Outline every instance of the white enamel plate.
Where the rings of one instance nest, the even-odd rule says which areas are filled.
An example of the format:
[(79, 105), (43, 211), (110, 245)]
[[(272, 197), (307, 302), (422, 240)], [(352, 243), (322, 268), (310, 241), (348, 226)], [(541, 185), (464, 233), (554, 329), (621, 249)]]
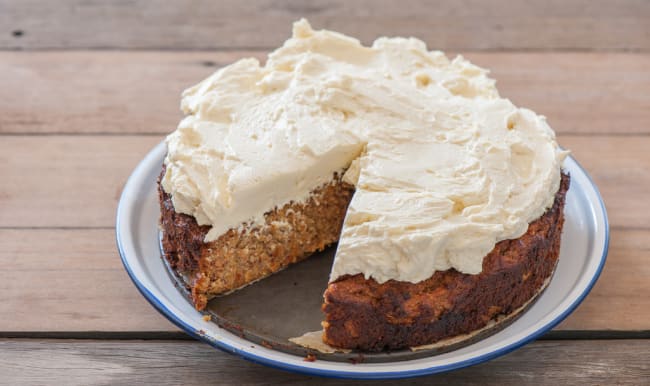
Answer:
[(117, 245), (125, 268), (138, 289), (155, 308), (172, 322), (192, 336), (225, 351), (262, 364), (295, 372), (332, 377), (377, 379), (410, 377), (447, 371), (477, 364), (505, 354), (535, 339), (552, 328), (569, 315), (581, 302), (595, 283), (605, 263), (608, 248), (609, 228), (605, 207), (597, 189), (587, 174), (572, 157), (567, 158), (563, 167), (571, 176), (571, 186), (566, 196), (565, 221), (559, 264), (547, 289), (531, 307), (518, 319), (501, 331), (467, 346), (449, 352), (413, 360), (383, 363), (350, 363), (321, 360), (306, 362), (303, 357), (289, 354), (258, 345), (218, 327), (215, 323), (203, 320), (202, 315), (193, 308), (173, 284), (160, 257), (158, 230), (159, 213), (156, 180), (160, 172), (166, 146), (162, 143), (153, 149), (135, 169), (125, 187), (119, 203), (116, 224)]

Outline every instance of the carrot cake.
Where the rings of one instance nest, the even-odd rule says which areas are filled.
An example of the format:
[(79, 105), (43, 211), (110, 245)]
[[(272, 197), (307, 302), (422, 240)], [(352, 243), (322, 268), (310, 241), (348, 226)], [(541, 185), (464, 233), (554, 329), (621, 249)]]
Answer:
[(440, 51), (428, 51), (424, 43), (414, 38), (379, 38), (369, 48), (353, 38), (327, 30), (315, 31), (304, 19), (294, 24), (293, 35), (261, 65), (257, 59), (243, 59), (221, 69), (184, 93), (181, 106), (186, 116), (166, 141), (168, 150), (159, 182), (163, 250), (171, 266), (186, 278), (197, 310), (203, 309), (209, 299), (259, 280), (338, 241), (335, 258), (324, 298), (324, 342), (336, 347), (375, 351), (421, 345), (480, 329), (496, 316), (509, 314), (537, 295), (553, 272), (559, 253), (565, 195), (570, 180), (560, 169), (567, 152), (560, 149), (546, 119), (501, 97), (487, 71), (460, 57), (450, 60)]

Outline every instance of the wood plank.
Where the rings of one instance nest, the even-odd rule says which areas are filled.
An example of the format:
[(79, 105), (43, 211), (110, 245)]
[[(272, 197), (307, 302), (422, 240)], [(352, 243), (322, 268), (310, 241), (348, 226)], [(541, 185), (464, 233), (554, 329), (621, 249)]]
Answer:
[(611, 234), (609, 252), (606, 264), (599, 279), (590, 293), (579, 307), (563, 322), (554, 329), (558, 330), (650, 330), (650, 271), (648, 260), (650, 253), (650, 230), (622, 230), (614, 229)]
[[(148, 332), (179, 331), (155, 311), (138, 292), (124, 271), (115, 246), (114, 231), (109, 229), (0, 229), (0, 315), (12, 315), (0, 319), (0, 332), (90, 332), (94, 331), (115, 332), (135, 331)], [(606, 330), (627, 331), (650, 330), (650, 267), (647, 263), (647, 257), (650, 253), (650, 230), (613, 230), (609, 258), (601, 277), (590, 294), (579, 308), (556, 329), (563, 330)]]
[[(74, 385), (94, 385), (98, 384), (127, 385), (153, 384), (160, 385), (205, 385), (217, 381), (221, 385), (256, 385), (279, 384), (322, 385), (376, 385), (378, 381), (335, 380), (294, 374), (254, 364), (197, 342), (125, 341), (64, 341), (1, 340), (0, 345), (0, 370), (6, 383), (13, 385), (59, 384)], [(535, 342), (507, 355), (485, 363), (452, 372), (412, 379), (407, 382), (411, 385), (450, 384), (518, 385), (532, 383), (540, 385), (587, 384), (624, 384), (637, 385), (646, 384), (650, 376), (650, 342), (646, 340), (605, 340), (601, 341), (545, 341)], [(381, 381), (381, 385), (403, 385), (404, 381)]]
[[(255, 56), (262, 59), (267, 52), (109, 52), (94, 52), (0, 52), (0, 99), (4, 108), (0, 120), (0, 133), (167, 133), (173, 130), (181, 117), (179, 107), (181, 90), (196, 83), (220, 67), (243, 57)], [(650, 54), (556, 53), (493, 53), (465, 52), (465, 56), (480, 65), (491, 69), (502, 95), (511, 99), (517, 104), (528, 107), (548, 117), (551, 124), (558, 133), (650, 133), (650, 61)]]
[[(0, 136), (0, 175), (4, 177), (0, 188), (0, 227), (110, 227), (114, 225), (115, 210), (123, 184), (137, 164), (152, 147), (162, 140), (163, 136)], [(604, 197), (612, 225), (618, 227), (641, 227), (650, 228), (650, 201), (646, 198), (650, 184), (650, 154), (647, 150), (650, 146), (650, 136), (589, 136), (559, 135), (559, 143), (570, 149), (591, 174)]]
[(83, 136), (9, 136), (0, 138), (0, 175), (4, 177), (0, 188), (0, 227), (114, 227), (117, 204), (122, 188), (131, 172), (150, 149), (162, 140), (163, 136)]
[(599, 190), (604, 200), (609, 217), (610, 224), (614, 227), (637, 227), (650, 228), (650, 201), (647, 196), (650, 189), (650, 154), (647, 149), (650, 144), (650, 137), (612, 137), (606, 136), (589, 138), (569, 135), (561, 135), (557, 138), (560, 144), (571, 151), (573, 155), (589, 173)]
[(467, 58), (479, 65), (491, 69), (491, 76), (497, 80), (497, 86), (502, 96), (511, 99), (516, 105), (529, 108), (547, 117), (549, 123), (557, 133), (606, 134), (650, 133), (650, 81), (650, 55), (583, 53), (514, 53), (506, 54), (466, 53)]
[(243, 56), (251, 56), (251, 52), (189, 53), (142, 52), (0, 52), (0, 76), (3, 86), (0, 90), (0, 98), (3, 102), (3, 113), (0, 117), (0, 133), (169, 133), (175, 129), (182, 115), (180, 111), (180, 96), (183, 89), (199, 81), (220, 67)]
[(176, 331), (175, 327), (151, 307), (134, 286), (123, 267), (115, 245), (115, 232), (111, 229), (66, 229), (62, 230), (24, 229), (20, 230), (0, 229), (0, 310), (0, 315), (11, 316), (0, 318), (0, 331)]
[(275, 47), (289, 35), (291, 22), (307, 16), (317, 28), (328, 28), (356, 36), (367, 43), (382, 35), (417, 36), (428, 42), (430, 46), (445, 49), (484, 50), (542, 49), (650, 50), (650, 3), (642, 0), (573, 0), (527, 1), (514, 3), (506, 0), (490, 0), (437, 1), (434, 5), (424, 0), (382, 1), (363, 0), (359, 1), (331, 0), (327, 1), (267, 0), (253, 2), (196, 0), (181, 2), (145, 1), (95, 2), (76, 0), (54, 3), (36, 0), (19, 1), (1, 0), (0, 5), (0, 48), (19, 49), (78, 49), (97, 48), (194, 49)]

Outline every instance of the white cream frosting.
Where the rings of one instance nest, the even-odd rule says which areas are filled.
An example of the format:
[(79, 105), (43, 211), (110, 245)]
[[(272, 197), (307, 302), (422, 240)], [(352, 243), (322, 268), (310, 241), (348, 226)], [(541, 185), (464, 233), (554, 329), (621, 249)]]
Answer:
[(304, 19), (294, 24), (293, 36), (271, 55), (263, 67), (256, 59), (243, 59), (220, 70), (183, 93), (182, 108), (187, 116), (167, 139), (168, 151), (163, 187), (172, 197), (175, 210), (195, 216), (199, 224), (212, 225), (205, 241), (212, 241), (233, 226), (263, 224), (263, 214), (274, 207), (307, 199), (311, 191), (332, 179), (333, 173), (345, 170), (344, 180), (357, 186), (343, 226), (330, 280), (345, 274), (361, 273), (380, 282), (391, 279), (418, 282), (431, 276), (434, 271), (452, 268), (475, 275), (481, 271), (483, 257), (501, 240), (519, 237), (552, 203), (560, 182), (560, 168), (566, 153), (558, 148), (554, 134), (543, 117), (499, 97), (493, 81), (484, 70), (459, 57), (451, 61), (440, 51), (428, 51), (424, 43), (414, 38), (380, 38), (367, 48), (354, 39), (331, 31), (314, 31)]

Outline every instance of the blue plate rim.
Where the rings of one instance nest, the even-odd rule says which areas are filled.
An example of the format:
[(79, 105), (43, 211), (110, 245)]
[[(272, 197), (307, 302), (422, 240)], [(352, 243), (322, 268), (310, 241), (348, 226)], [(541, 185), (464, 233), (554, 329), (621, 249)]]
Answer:
[(392, 371), (361, 372), (303, 367), (268, 358), (244, 351), (225, 343), (197, 333), (194, 328), (179, 318), (160, 301), (156, 296), (152, 294), (134, 274), (129, 264), (120, 235), (121, 223), (121, 214), (124, 209), (125, 193), (140, 169), (144, 167), (146, 161), (160, 144), (159, 144), (139, 163), (127, 180), (120, 197), (116, 214), (116, 224), (115, 228), (117, 248), (123, 265), (128, 275), (138, 290), (156, 310), (178, 327), (194, 338), (221, 350), (239, 356), (252, 362), (265, 365), (274, 368), (307, 375), (314, 375), (333, 378), (356, 379), (393, 379), (417, 377), (450, 371), (475, 365), (509, 353), (536, 339), (560, 323), (578, 307), (589, 293), (600, 276), (608, 255), (610, 236), (610, 227), (606, 208), (600, 192), (591, 177), (578, 161), (573, 157), (569, 156), (581, 172), (585, 175), (596, 195), (603, 219), (604, 233), (604, 242), (602, 254), (597, 268), (590, 281), (579, 296), (558, 316), (534, 332), (517, 341), (493, 351), (460, 362), (412, 370)]

